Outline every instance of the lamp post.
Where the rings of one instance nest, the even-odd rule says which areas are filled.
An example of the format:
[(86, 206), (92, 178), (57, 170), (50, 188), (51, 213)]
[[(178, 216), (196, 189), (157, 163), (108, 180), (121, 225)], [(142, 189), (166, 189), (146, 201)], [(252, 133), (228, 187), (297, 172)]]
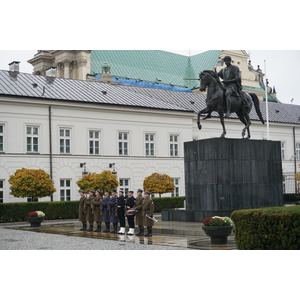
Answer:
[(87, 170), (86, 169), (86, 163), (84, 162), (85, 163), (80, 163), (80, 167), (82, 168), (83, 167), (84, 168), (82, 174), (84, 176), (88, 174)]
[(264, 60), (265, 70), (265, 82), (266, 80), (265, 87), (265, 91), (266, 107), (266, 115), (267, 131), (267, 139), (268, 141), (270, 137), (269, 132), (269, 119), (268, 102), (268, 81), (266, 77), (267, 76), (266, 71), (266, 60)]
[(117, 175), (117, 172), (115, 170), (115, 163), (110, 163), (109, 166), (109, 168), (113, 168), (112, 173), (112, 174)]

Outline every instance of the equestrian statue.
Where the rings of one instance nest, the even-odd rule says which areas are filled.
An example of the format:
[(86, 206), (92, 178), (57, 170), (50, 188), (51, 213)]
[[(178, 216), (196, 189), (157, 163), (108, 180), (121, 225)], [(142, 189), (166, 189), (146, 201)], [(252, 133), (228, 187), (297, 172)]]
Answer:
[[(198, 113), (198, 120), (197, 122), (199, 130), (203, 129), (200, 123), (200, 115), (207, 114), (207, 115), (203, 120), (210, 118), (213, 111), (216, 111), (219, 115), (223, 130), (221, 137), (225, 137), (226, 133), (224, 118), (224, 113), (226, 114), (225, 117), (229, 117), (231, 113), (236, 113), (240, 120), (245, 126), (242, 131), (242, 136), (244, 139), (247, 129), (247, 138), (250, 139), (250, 128), (251, 122), (249, 116), (253, 103), (260, 121), (264, 124), (264, 121), (260, 109), (259, 100), (256, 94), (252, 93), (246, 93), (242, 91), (242, 86), (239, 67), (231, 64), (231, 57), (229, 56), (222, 58), (227, 66), (217, 73), (217, 72), (206, 70), (200, 73), (200, 91), (205, 91), (208, 86), (206, 102), (207, 107)], [(221, 84), (220, 78), (224, 80)]]

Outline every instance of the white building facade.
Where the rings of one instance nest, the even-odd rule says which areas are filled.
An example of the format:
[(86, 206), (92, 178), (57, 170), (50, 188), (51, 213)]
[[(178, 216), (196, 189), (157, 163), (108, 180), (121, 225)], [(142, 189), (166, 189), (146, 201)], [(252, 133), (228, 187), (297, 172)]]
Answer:
[[(221, 133), (221, 126), (218, 117), (202, 121), (203, 129), (199, 131), (196, 123), (197, 111), (205, 105), (205, 95), (190, 93), (162, 91), (157, 95), (155, 89), (136, 88), (133, 92), (124, 87), (101, 83), (58, 78), (51, 82), (48, 77), (19, 73), (15, 74), (1, 70), (0, 100), (0, 203), (33, 201), (32, 199), (16, 198), (10, 194), (9, 177), (19, 168), (42, 169), (51, 174), (57, 191), (53, 195), (53, 201), (79, 200), (79, 196), (77, 182), (83, 175), (83, 171), (100, 173), (104, 170), (116, 171), (120, 186), (123, 190), (143, 188), (143, 179), (154, 172), (169, 174), (174, 179), (175, 187), (174, 192), (163, 196), (185, 196), (184, 167), (184, 142), (199, 139), (219, 137)], [(270, 103), (270, 139), (282, 142), (283, 173), (293, 173), (300, 162), (300, 130), (299, 126), (300, 106)], [(235, 116), (226, 120), (227, 138), (241, 138), (243, 124)], [(251, 139), (266, 139), (266, 126), (253, 118), (251, 128)], [(295, 182), (293, 178), (285, 192), (295, 192)], [(37, 201), (51, 201), (50, 196)], [(264, 115), (264, 102), (260, 105)], [(286, 112), (293, 112), (292, 117)], [(194, 105), (196, 109), (188, 109)], [(150, 94), (145, 97), (145, 91)]]

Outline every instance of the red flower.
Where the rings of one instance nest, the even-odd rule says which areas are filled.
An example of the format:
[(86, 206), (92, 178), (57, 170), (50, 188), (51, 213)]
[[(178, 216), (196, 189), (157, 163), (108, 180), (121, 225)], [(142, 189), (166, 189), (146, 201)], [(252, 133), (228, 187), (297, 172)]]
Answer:
[(37, 217), (37, 215), (38, 215), (36, 211), (32, 211), (28, 213), (27, 216), (30, 217)]
[(209, 217), (205, 219), (204, 219), (202, 223), (206, 226), (209, 226), (210, 221), (212, 218), (213, 217)]

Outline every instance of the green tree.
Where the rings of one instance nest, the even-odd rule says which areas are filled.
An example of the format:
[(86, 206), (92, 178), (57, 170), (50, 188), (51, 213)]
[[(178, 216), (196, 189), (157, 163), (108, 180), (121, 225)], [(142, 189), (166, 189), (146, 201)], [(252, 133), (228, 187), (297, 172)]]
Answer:
[(89, 173), (82, 178), (76, 182), (80, 189), (85, 191), (86, 194), (90, 190), (100, 190), (101, 194), (103, 195), (105, 189), (112, 190), (112, 189), (116, 189), (119, 184), (116, 175), (112, 174), (112, 172), (107, 170), (105, 170), (99, 174), (93, 173)]
[(161, 194), (166, 193), (173, 192), (175, 188), (175, 186), (172, 180), (173, 178), (166, 174), (152, 173), (152, 174), (144, 179), (143, 187), (145, 191), (148, 191), (153, 194), (154, 193), (158, 193), (161, 198)]
[(57, 190), (54, 187), (54, 183), (49, 174), (43, 170), (39, 169), (29, 169), (23, 168), (16, 170), (15, 174), (10, 176), (9, 181), (11, 190), (10, 194), (16, 197), (20, 197), (24, 198), (26, 197), (39, 198), (50, 196)]

